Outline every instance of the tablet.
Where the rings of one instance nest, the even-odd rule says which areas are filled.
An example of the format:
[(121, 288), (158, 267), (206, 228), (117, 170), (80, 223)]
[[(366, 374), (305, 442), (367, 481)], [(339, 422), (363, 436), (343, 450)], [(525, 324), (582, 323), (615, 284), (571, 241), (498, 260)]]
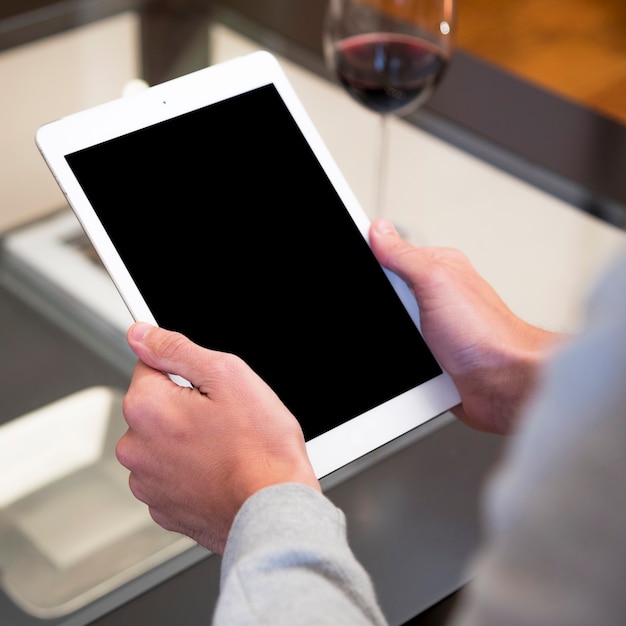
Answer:
[(314, 471), (321, 478), (434, 418), (459, 402), (458, 392), (421, 337), (417, 305), (405, 284), (378, 264), (367, 242), (369, 222), (274, 56), (263, 50), (219, 64), (47, 124), (37, 130), (37, 145), (134, 318), (181, 332), (201, 346), (238, 354), (270, 385), (302, 425)]

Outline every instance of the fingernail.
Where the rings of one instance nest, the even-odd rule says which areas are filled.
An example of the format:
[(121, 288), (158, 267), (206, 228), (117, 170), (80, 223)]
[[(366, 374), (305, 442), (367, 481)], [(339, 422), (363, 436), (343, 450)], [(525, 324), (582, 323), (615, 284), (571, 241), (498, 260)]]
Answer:
[(384, 218), (379, 218), (374, 223), (374, 227), (379, 234), (387, 234), (389, 233), (394, 234), (398, 234), (396, 229), (392, 222)]
[(131, 327), (130, 331), (130, 335), (132, 339), (139, 342), (143, 341), (146, 335), (154, 326), (144, 322), (138, 322)]

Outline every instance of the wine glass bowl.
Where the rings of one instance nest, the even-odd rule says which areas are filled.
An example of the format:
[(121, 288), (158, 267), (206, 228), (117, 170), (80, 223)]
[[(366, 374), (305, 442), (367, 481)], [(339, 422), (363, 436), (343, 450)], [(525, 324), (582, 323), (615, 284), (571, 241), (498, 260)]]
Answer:
[(428, 100), (444, 75), (452, 52), (455, 14), (454, 0), (329, 0), (323, 34), (323, 44), (326, 64), (337, 80), (357, 102), (381, 116), (381, 127), (375, 208), (381, 214), (383, 172), (386, 148), (386, 118), (390, 115), (405, 115), (415, 110)]

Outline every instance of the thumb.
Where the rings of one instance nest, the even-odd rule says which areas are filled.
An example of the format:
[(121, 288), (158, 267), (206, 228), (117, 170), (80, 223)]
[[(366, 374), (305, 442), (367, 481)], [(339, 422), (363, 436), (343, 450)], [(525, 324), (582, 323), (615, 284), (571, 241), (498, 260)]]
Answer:
[(198, 363), (202, 358), (203, 349), (178, 332), (174, 332), (143, 322), (132, 324), (127, 333), (127, 341), (130, 347), (140, 360), (147, 365), (157, 370), (183, 377), (186, 381), (195, 372)]
[(409, 286), (414, 287), (415, 273), (419, 266), (416, 262), (416, 257), (420, 254), (418, 249), (401, 237), (391, 222), (385, 219), (377, 219), (371, 224), (369, 235), (371, 248), (379, 263), (402, 278)]

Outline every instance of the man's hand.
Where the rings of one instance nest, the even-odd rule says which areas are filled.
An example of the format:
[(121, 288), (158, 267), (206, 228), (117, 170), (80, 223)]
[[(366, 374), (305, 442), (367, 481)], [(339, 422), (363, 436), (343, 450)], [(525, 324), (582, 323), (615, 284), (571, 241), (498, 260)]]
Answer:
[(457, 416), (474, 428), (495, 433), (509, 433), (514, 429), (516, 417), (522, 404), (533, 389), (539, 369), (547, 353), (561, 335), (543, 330), (525, 322), (513, 314), (491, 286), (480, 277), (464, 254), (454, 249), (429, 247), (417, 248), (402, 239), (387, 220), (376, 220), (370, 230), (370, 244), (380, 263), (401, 277), (410, 287), (418, 302), (423, 335), (434, 355), (453, 379), (462, 397), (462, 406), (453, 410)]
[[(264, 487), (283, 482), (300, 482), (319, 490), (320, 486), (309, 462), (301, 429), (297, 421), (275, 394), (243, 361), (234, 355), (203, 349), (181, 335), (144, 324), (134, 324), (128, 332), (128, 343), (139, 358), (124, 404), (124, 413), (129, 429), (117, 444), (117, 459), (130, 470), (129, 484), (134, 496), (147, 504), (154, 520), (164, 528), (185, 534), (216, 553), (222, 553), (234, 517), (247, 498)], [(194, 388), (181, 387), (172, 382), (164, 372), (177, 374), (193, 383)]]

